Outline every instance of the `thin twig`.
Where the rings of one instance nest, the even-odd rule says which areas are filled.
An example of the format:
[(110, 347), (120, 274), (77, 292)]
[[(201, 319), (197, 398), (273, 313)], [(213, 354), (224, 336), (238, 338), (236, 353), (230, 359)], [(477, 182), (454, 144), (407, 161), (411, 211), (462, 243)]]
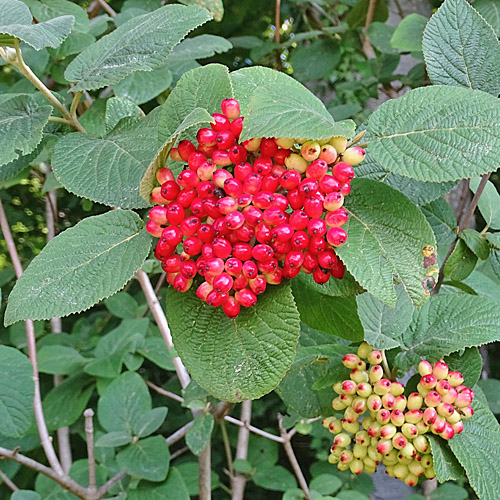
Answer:
[(400, 4), (399, 0), (394, 0), (394, 2), (396, 6), (398, 13), (398, 14), (402, 20), (405, 16), (405, 14)]
[(94, 499), (88, 499), (91, 500), (98, 500), (102, 498), (111, 488), (115, 484), (117, 483), (127, 475), (125, 471), (121, 471), (116, 474), (99, 488), (98, 489), (95, 495)]
[(185, 446), (181, 448), (172, 453), (170, 457), (170, 462), (171, 462), (176, 458), (180, 456), (186, 452), (189, 451), (189, 447), (187, 446)]
[(224, 447), (230, 476), (232, 479), (233, 473), (234, 475), (233, 462), (231, 448), (224, 419), (222, 419), (219, 424), (221, 429), (221, 433), (223, 440)]
[(311, 6), (324, 16), (324, 17), (328, 19), (333, 26), (334, 24), (334, 26), (338, 24), (336, 20), (326, 11), (316, 2), (310, 2)]
[(464, 211), (467, 203), (470, 199), (469, 179), (463, 179), (459, 185), (461, 193), (460, 199), (458, 205), (456, 209), (455, 215), (457, 222), (461, 220)]
[(117, 14), (111, 6), (109, 6), (105, 0), (97, 0), (97, 2), (111, 17), (115, 17)]
[(14, 492), (19, 490), (19, 489), (7, 475), (0, 469), (0, 477), (7, 487), (10, 489)]
[(166, 439), (167, 444), (170, 446), (178, 441), (184, 437), (188, 431), (190, 427), (194, 424), (194, 420), (192, 420), (179, 429), (169, 436)]
[[(147, 301), (149, 307), (154, 317), (161, 334), (170, 352), (174, 344), (173, 343), (172, 338), (165, 314), (160, 304), (147, 274), (140, 268), (137, 272), (137, 277)], [(173, 357), (172, 360), (182, 388), (184, 389), (190, 384), (190, 377), (184, 365), (179, 357)]]
[(284, 443), (284, 439), (282, 437), (269, 433), (251, 425), (246, 422), (243, 422), (229, 415), (223, 418), (228, 422), (243, 428), (247, 429), (251, 432), (255, 434), (266, 438), (279, 443)]
[[(280, 12), (281, 0), (275, 0), (275, 34), (274, 38), (276, 43), (279, 45), (280, 43), (280, 26), (281, 28)], [(278, 49), (276, 59), (277, 57), (277, 71), (281, 71), (282, 67), (281, 56), (281, 50)]]
[(74, 94), (73, 99), (70, 108), (70, 114), (73, 118), (77, 118), (76, 113), (77, 108), (81, 98), (83, 91), (78, 91)]
[(280, 433), (284, 441), (283, 444), (284, 448), (298, 481), (301, 488), (304, 492), (305, 498), (307, 500), (311, 500), (311, 495), (306, 481), (299, 464), (297, 460), (290, 441), (288, 437), (287, 433), (282, 424), (283, 416), (278, 413), (278, 422)]
[(199, 500), (211, 500), (211, 443), (210, 439), (209, 439), (204, 449), (201, 453), (198, 458), (199, 468)]
[[(323, 419), (322, 415), (318, 417), (312, 418), (306, 420), (305, 423), (308, 424), (318, 421)], [(297, 433), (297, 431), (296, 427), (294, 427), (288, 432), (287, 436), (289, 440)]]
[(372, 59), (376, 58), (374, 50), (368, 35), (368, 30), (373, 21), (374, 14), (377, 2), (377, 0), (370, 0), (367, 12), (366, 17), (364, 28), (364, 34), (363, 38), (362, 49), (367, 59)]
[(383, 349), (381, 350), (382, 358), (382, 363), (383, 369), (385, 374), (388, 379), (391, 379), (391, 371), (389, 367), (385, 351), (385, 349)]
[(88, 461), (88, 467), (89, 483), (88, 488), (91, 492), (95, 492), (97, 490), (96, 479), (96, 467), (94, 449), (94, 435), (93, 418), (94, 414), (93, 410), (89, 408), (84, 411), (85, 427)]
[[(34, 396), (33, 405), (35, 418), (42, 446), (49, 463), (56, 474), (63, 476), (64, 472), (59, 461), (54, 449), (51, 437), (49, 436), (43, 412), (40, 390), (39, 377), (37, 362), (36, 343), (34, 325), (32, 320), (26, 320), (25, 323), (29, 358), (33, 368)], [(18, 280), (21, 276), (23, 271), (19, 257), (6, 216), (1, 199), (0, 200), (0, 225), (13, 265)]]
[[(252, 403), (251, 400), (246, 400), (241, 403), (241, 412), (240, 416), (241, 420), (244, 425), (240, 428), (238, 435), (238, 439), (235, 459), (247, 460), (249, 438), (250, 430), (245, 425), (249, 425), (251, 420)], [(246, 483), (246, 476), (238, 472), (232, 475), (232, 500), (243, 500)]]
[(162, 395), (169, 398), (174, 400), (182, 404), (185, 400), (180, 396), (176, 394), (166, 390), (147, 380), (145, 380), (146, 384), (151, 388), (161, 395)]

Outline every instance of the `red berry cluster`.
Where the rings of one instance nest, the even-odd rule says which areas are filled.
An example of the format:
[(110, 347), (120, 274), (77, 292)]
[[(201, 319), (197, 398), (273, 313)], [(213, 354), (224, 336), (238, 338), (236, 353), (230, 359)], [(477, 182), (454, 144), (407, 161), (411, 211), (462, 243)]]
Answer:
[[(364, 342), (359, 348), (357, 354), (347, 354), (343, 359), (343, 365), (352, 370), (349, 379), (334, 385), (334, 391), (340, 395), (332, 401), (332, 407), (338, 411), (344, 410), (343, 418), (329, 417), (323, 420), (323, 425), (335, 435), (328, 462), (337, 464), (339, 470), (351, 470), (355, 475), (363, 472), (374, 473), (380, 461), (385, 465), (387, 474), (403, 481), (410, 486), (416, 485), (419, 477), (433, 478), (435, 474), (430, 444), (425, 434), (430, 432), (448, 440), (463, 430), (462, 419), (471, 417), (474, 411), (470, 405), (475, 392), (463, 385), (464, 378), (460, 372), (450, 370), (442, 360), (433, 365), (426, 360), (419, 363), (421, 379), (417, 387), (418, 392), (414, 392), (404, 397), (404, 384), (384, 378), (384, 371), (381, 365), (383, 355)], [(366, 412), (370, 413), (358, 421)]]
[(197, 133), (198, 147), (188, 140), (183, 140), (170, 152), (172, 159), (187, 164), (176, 179), (169, 168), (159, 168), (156, 177), (161, 186), (154, 188), (150, 196), (157, 205), (150, 210), (147, 230), (159, 239), (154, 252), (167, 275), (167, 281), (179, 292), (187, 292), (197, 274), (206, 279), (197, 288), (197, 297), (214, 307), (221, 306), (228, 317), (237, 317), (241, 306), (252, 307), (269, 284), (279, 284), (284, 278), (291, 279), (301, 272), (310, 273), (318, 284), (326, 283), (331, 276), (341, 279), (344, 274), (344, 266), (335, 253), (334, 248), (345, 243), (347, 236), (341, 226), (347, 221), (348, 213), (342, 206), (354, 174), (352, 166), (361, 162), (365, 152), (359, 147), (347, 148), (347, 138), (339, 137), (321, 141), (275, 138), (261, 138), (238, 142), (243, 124), (238, 101), (226, 98), (221, 104), (222, 114), (214, 113), (211, 128), (200, 128)]

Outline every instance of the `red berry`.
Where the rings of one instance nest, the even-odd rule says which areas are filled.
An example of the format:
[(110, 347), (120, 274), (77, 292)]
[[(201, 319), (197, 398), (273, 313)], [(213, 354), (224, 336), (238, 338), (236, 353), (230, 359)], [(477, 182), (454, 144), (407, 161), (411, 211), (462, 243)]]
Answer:
[(242, 273), (245, 278), (250, 279), (251, 279), (255, 278), (258, 274), (258, 269), (257, 265), (254, 261), (250, 260), (247, 260), (247, 261), (243, 263), (243, 271)]
[(229, 292), (231, 289), (233, 284), (233, 280), (231, 276), (224, 272), (214, 278), (213, 283), (213, 288), (216, 292), (220, 294)]
[(264, 244), (258, 244), (253, 247), (252, 252), (252, 257), (257, 261), (261, 261), (263, 262), (268, 261), (273, 258), (274, 253), (273, 249), (268, 245)]
[(207, 163), (207, 159), (205, 155), (199, 152), (195, 152), (190, 155), (188, 163), (189, 168), (194, 171), (197, 172), (198, 168)]
[(319, 186), (322, 191), (326, 194), (334, 192), (340, 192), (341, 190), (341, 183), (331, 175), (325, 175), (319, 182)]
[(223, 310), (227, 317), (232, 318), (234, 318), (238, 316), (240, 312), (241, 307), (237, 300), (233, 297), (230, 296), (222, 305)]
[(260, 147), (260, 151), (262, 155), (270, 157), (274, 156), (277, 152), (278, 151), (278, 147), (276, 143), (274, 138), (263, 138), (261, 141)]
[(243, 184), (238, 180), (234, 178), (229, 178), (224, 181), (224, 188), (223, 188), (227, 195), (236, 198), (242, 194), (243, 194)]
[(305, 200), (304, 205), (304, 211), (309, 217), (318, 218), (322, 215), (323, 211), (323, 202), (317, 198), (310, 197)]
[(252, 174), (248, 175), (246, 179), (244, 180), (243, 185), (243, 189), (244, 193), (254, 194), (260, 191), (261, 187), (262, 180), (262, 176), (253, 172)]
[(226, 98), (221, 103), (221, 109), (225, 116), (232, 120), (239, 118), (240, 114), (240, 105), (236, 99), (232, 99)]
[(257, 297), (254, 292), (247, 288), (244, 289), (236, 292), (235, 294), (235, 298), (236, 300), (241, 306), (246, 307), (251, 307), (255, 305), (257, 301)]
[(203, 144), (207, 146), (212, 146), (216, 144), (217, 133), (213, 130), (210, 128), (202, 128), (198, 130), (197, 135), (197, 140), (199, 144)]
[(264, 276), (260, 275), (258, 275), (258, 276), (252, 279), (250, 279), (248, 283), (250, 288), (255, 294), (256, 295), (262, 294), (266, 290), (267, 282)]
[(168, 168), (160, 168), (156, 173), (156, 178), (161, 185), (165, 182), (174, 180), (174, 176), (170, 169)]
[(232, 121), (230, 125), (230, 129), (233, 134), (238, 138), (240, 135), (242, 130), (243, 124), (243, 117), (239, 117)]
[(181, 141), (180, 141), (177, 147), (178, 152), (183, 161), (188, 162), (189, 158), (196, 150), (196, 148), (191, 141), (187, 140), (183, 140)]
[(272, 160), (270, 157), (264, 156), (262, 156), (257, 158), (254, 162), (253, 169), (254, 172), (263, 176), (268, 174), (271, 173), (272, 165), (273, 165)]
[(181, 230), (177, 227), (173, 226), (170, 226), (163, 229), (161, 237), (170, 245), (175, 246), (177, 245), (182, 241), (183, 237)]
[(176, 199), (180, 191), (180, 188), (178, 184), (174, 181), (168, 181), (161, 185), (161, 196), (166, 200), (167, 200), (171, 201)]
[(347, 236), (346, 232), (341, 228), (339, 227), (333, 227), (328, 230), (327, 235), (327, 241), (333, 246), (340, 246), (344, 244), (346, 242)]
[(193, 236), (198, 230), (201, 225), (201, 223), (200, 219), (196, 216), (192, 216), (187, 218), (180, 224), (180, 229), (183, 235), (186, 236)]
[(233, 247), (232, 253), (234, 257), (242, 261), (247, 261), (252, 258), (252, 246), (247, 243), (236, 243)]
[(212, 160), (215, 165), (224, 167), (232, 164), (228, 151), (220, 149), (218, 149), (212, 153)]
[(247, 157), (247, 152), (243, 146), (239, 145), (233, 145), (229, 151), (229, 156), (232, 163), (236, 165), (246, 161)]
[(339, 227), (343, 225), (347, 222), (348, 218), (348, 212), (344, 208), (340, 208), (332, 212), (328, 212), (325, 217), (325, 222), (328, 227)]
[(308, 233), (313, 236), (317, 235), (322, 237), (325, 233), (326, 235), (327, 228), (326, 224), (324, 220), (319, 218), (313, 218), (308, 222), (307, 229)]
[(241, 274), (241, 273), (243, 269), (243, 265), (242, 261), (234, 257), (231, 257), (226, 261), (225, 266), (225, 271), (231, 276), (235, 277)]
[(193, 189), (185, 189), (181, 191), (177, 197), (177, 201), (181, 206), (185, 208), (189, 208), (191, 204), (197, 196), (197, 192)]
[(200, 253), (201, 253), (202, 248), (202, 244), (201, 240), (197, 237), (196, 236), (192, 236), (184, 240), (183, 246), (184, 252), (185, 252), (189, 255), (194, 256)]
[(230, 124), (229, 119), (225, 116), (219, 113), (214, 113), (213, 112), (212, 117), (214, 119), (215, 123), (211, 123), (210, 126), (214, 131), (218, 132), (224, 130), (229, 130), (230, 126)]
[[(240, 181), (240, 182), (244, 182), (247, 177), (252, 173), (253, 173), (253, 169), (251, 164), (247, 162), (241, 162), (237, 164), (236, 165), (234, 169), (234, 177)], [(232, 162), (235, 163), (237, 162)]]
[(339, 162), (333, 167), (332, 172), (334, 176), (339, 182), (344, 183), (350, 183), (354, 177), (354, 171), (351, 165), (347, 163), (343, 162)]

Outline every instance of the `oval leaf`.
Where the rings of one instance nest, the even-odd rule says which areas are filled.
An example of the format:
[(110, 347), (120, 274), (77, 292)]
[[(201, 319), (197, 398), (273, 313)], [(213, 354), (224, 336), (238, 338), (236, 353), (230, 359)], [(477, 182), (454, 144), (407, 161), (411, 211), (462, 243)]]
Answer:
[(259, 398), (275, 388), (291, 365), (294, 358), (299, 332), (299, 315), (288, 284), (273, 286), (260, 297), (257, 305), (248, 309), (243, 308), (237, 319), (228, 319), (220, 308), (214, 309), (199, 300), (193, 291), (183, 294), (174, 291), (172, 287), (168, 287), (166, 312), (176, 349), (194, 380), (217, 398), (233, 402)]
[(52, 317), (60, 317), (85, 310), (123, 287), (142, 264), (149, 253), (151, 239), (138, 215), (130, 211), (115, 210), (101, 215), (86, 218), (73, 227), (65, 231), (52, 240), (32, 262), (18, 281), (10, 295), (5, 315), (5, 325), (24, 319), (48, 319)]
[(368, 129), (371, 135), (369, 152), (379, 163), (390, 171), (422, 181), (441, 182), (473, 177), (495, 170), (500, 166), (500, 103), (496, 97), (480, 91), (448, 86), (432, 86), (409, 91), (401, 98), (388, 101), (380, 106), (370, 117)]

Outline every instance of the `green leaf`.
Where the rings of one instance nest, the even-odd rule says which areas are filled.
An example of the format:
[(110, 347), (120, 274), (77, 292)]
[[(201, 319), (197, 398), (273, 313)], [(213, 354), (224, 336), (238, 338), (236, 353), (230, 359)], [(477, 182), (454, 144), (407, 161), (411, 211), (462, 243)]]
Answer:
[[(5, 165), (34, 151), (42, 139), (42, 131), (52, 112), (52, 106), (48, 105), (40, 106), (34, 96), (25, 94), (5, 94), (0, 97), (0, 165)], [(10, 169), (13, 167), (6, 167)]]
[(478, 259), (474, 253), (469, 248), (462, 239), (460, 239), (454, 249), (444, 268), (444, 277), (457, 281), (461, 281), (471, 274), (475, 267)]
[(345, 227), (348, 236), (347, 243), (336, 249), (337, 253), (356, 280), (370, 293), (392, 307), (396, 305), (397, 296), (393, 283), (394, 279), (401, 283), (415, 306), (420, 306), (427, 300), (422, 284), (425, 274), (422, 251), (425, 245), (435, 245), (435, 238), (431, 228), (418, 208), (399, 192), (381, 183), (366, 179), (355, 179), (351, 185), (356, 196), (346, 198), (345, 208), (349, 211), (349, 219)]
[(115, 431), (102, 435), (95, 443), (95, 447), (118, 447), (123, 446), (130, 443), (133, 439), (131, 435), (124, 431)]
[(430, 494), (429, 499), (432, 500), (467, 500), (469, 497), (467, 490), (460, 486), (452, 483), (448, 483), (440, 486)]
[(469, 295), (446, 294), (432, 297), (422, 308), (414, 312), (413, 319), (408, 330), (401, 339), (401, 346), (402, 352), (396, 357), (396, 363), (401, 369), (405, 370), (413, 364), (417, 365), (423, 355), (431, 361), (436, 361), (442, 357), (466, 347), (479, 346), (483, 344), (500, 340), (500, 304), (484, 297)]
[(413, 13), (405, 17), (398, 25), (390, 41), (391, 46), (394, 48), (404, 52), (417, 52), (422, 50), (422, 36), (428, 20), (424, 17), (418, 14)]
[(313, 328), (354, 342), (363, 340), (363, 328), (359, 320), (357, 310), (357, 305), (355, 297), (336, 297), (320, 293), (308, 286), (304, 286), (303, 282), (296, 283), (294, 279), (293, 284), (293, 291), (302, 322)]
[(344, 277), (341, 279), (331, 279), (325, 284), (321, 285), (316, 283), (312, 277), (312, 275), (301, 273), (298, 276), (292, 283), (292, 287), (301, 285), (300, 287), (325, 295), (334, 296), (352, 296), (360, 294), (364, 292), (363, 288), (358, 284), (350, 273), (346, 271)]
[(4, 165), (0, 166), (0, 188), (6, 188), (10, 187), (10, 182), (15, 182), (17, 177), (24, 177), (28, 168), (30, 163), (36, 158), (37, 154), (35, 149), (35, 151), (28, 155), (24, 156), (20, 156), (16, 159)]
[(500, 91), (500, 46), (496, 35), (491, 27), (466, 0), (446, 0), (430, 20), (425, 29), (423, 40), (423, 47), (427, 70), (429, 77), (434, 84), (451, 85), (481, 90), (497, 96)]
[[(492, 182), (488, 181), (480, 198), (479, 199), (478, 206), (479, 210), (487, 225), (493, 229), (500, 229), (500, 196), (495, 186)], [(475, 194), (480, 182), (480, 178), (473, 178), (470, 182), (470, 188)]]
[(168, 5), (151, 12), (131, 19), (110, 34), (104, 36), (96, 43), (86, 49), (72, 61), (65, 71), (65, 78), (71, 82), (78, 82), (72, 90), (92, 90), (117, 83), (127, 76), (137, 71), (150, 71), (156, 69), (164, 64), (173, 48), (192, 30), (210, 19), (208, 12), (197, 7), (186, 7), (178, 5)]
[(448, 442), (430, 434), (426, 437), (428, 437), (431, 447), (435, 470), (437, 479), (441, 483), (452, 480), (459, 480), (464, 474), (463, 469), (450, 449)]
[(480, 379), (478, 382), (479, 387), (481, 388), (487, 398), (488, 404), (492, 412), (496, 414), (500, 414), (500, 380), (493, 379)]
[(33, 407), (34, 387), (32, 378), (33, 372), (31, 364), (26, 356), (14, 348), (0, 345), (0, 420), (2, 424), (0, 428), (0, 434), (10, 437), (21, 437), (29, 428), (32, 422), (33, 412)]
[(138, 71), (128, 76), (113, 86), (114, 91), (117, 96), (125, 97), (137, 105), (142, 104), (151, 100), (170, 87), (172, 80), (172, 75), (170, 71), (167, 67), (163, 66), (151, 71)]
[(214, 419), (212, 414), (206, 414), (202, 413), (196, 417), (193, 424), (187, 432), (185, 439), (188, 447), (196, 456), (200, 455), (209, 441), (214, 427)]
[(207, 9), (212, 15), (216, 21), (221, 21), (224, 13), (224, 8), (222, 0), (180, 0), (180, 3), (183, 3), (185, 5), (198, 5)]
[(421, 207), (421, 210), (429, 223), (435, 235), (438, 246), (443, 245), (449, 245), (455, 240), (456, 236), (454, 230), (457, 226), (457, 222), (452, 207), (446, 201), (444, 198), (439, 198)]
[(271, 69), (262, 67), (243, 68), (231, 74), (231, 80), (233, 85), (235, 98), (239, 100), (242, 113), (245, 117), (242, 133), (240, 137), (240, 141), (256, 137), (280, 137), (318, 139), (340, 136), (350, 137), (354, 135), (355, 124), (350, 120), (336, 123), (321, 101), (304, 86), (289, 76)]
[(282, 466), (280, 465), (273, 465), (275, 466), (258, 468), (256, 473), (252, 478), (253, 482), (259, 487), (274, 491), (284, 491), (290, 488), (293, 488), (297, 486), (296, 480), (293, 474)]
[(217, 54), (223, 53), (231, 50), (233, 46), (231, 42), (222, 37), (208, 34), (188, 38), (184, 40), (178, 45), (174, 49), (169, 59), (169, 64), (175, 64), (176, 61), (182, 62), (180, 61), (191, 59), (202, 59), (215, 56)]
[(95, 385), (93, 380), (85, 374), (79, 373), (75, 375), (67, 378), (59, 385), (50, 390), (43, 400), (43, 410), (49, 431), (74, 424), (81, 417), (93, 392)]
[(292, 296), (290, 285), (284, 284), (280, 286), (272, 286), (260, 297), (257, 306), (242, 310), (236, 319), (228, 319), (220, 308), (215, 309), (202, 302), (196, 297), (194, 290), (181, 294), (169, 287), (167, 293), (167, 316), (176, 349), (193, 379), (201, 386), (217, 398), (233, 402), (258, 398), (274, 389), (292, 364), (299, 332), (299, 315)]
[(208, 112), (202, 108), (196, 108), (187, 115), (179, 126), (165, 142), (149, 165), (140, 183), (140, 193), (144, 200), (149, 201), (151, 192), (156, 183), (156, 173), (158, 169), (164, 166), (170, 151), (174, 143), (182, 132), (196, 125), (211, 123), (212, 118)]
[[(199, 478), (199, 471), (198, 462), (184, 462), (177, 467), (184, 481), (190, 496), (198, 496), (199, 492), (199, 486), (198, 488)], [(219, 477), (217, 473), (211, 470), (211, 490), (213, 490), (218, 486), (219, 482)], [(163, 497), (160, 499), (163, 500)], [(177, 500), (177, 497), (174, 499)]]
[(340, 62), (341, 58), (341, 53), (337, 42), (330, 38), (314, 40), (310, 45), (299, 45), (292, 53), (289, 60), (293, 68), (293, 75), (299, 80), (305, 82), (321, 79), (328, 77)]
[(63, 42), (70, 32), (75, 21), (74, 16), (70, 15), (60, 16), (45, 22), (40, 22), (33, 25), (33, 19), (28, 7), (22, 2), (18, 0), (0, 0), (0, 12), (2, 12), (2, 18), (0, 28), (0, 33), (10, 35), (22, 40), (37, 50), (41, 50), (45, 47), (51, 47), (56, 48)]
[(131, 444), (117, 454), (116, 459), (119, 467), (132, 476), (150, 481), (160, 482), (165, 480), (168, 473), (170, 457), (170, 453), (165, 438), (161, 436), (155, 436), (140, 440), (135, 443)]
[(129, 99), (122, 97), (113, 97), (106, 101), (106, 129), (109, 131), (113, 130), (120, 120), (126, 117), (139, 118), (143, 111), (131, 101)]
[(72, 347), (60, 345), (49, 345), (43, 347), (38, 353), (38, 368), (41, 373), (68, 375), (80, 368), (84, 365), (87, 359), (80, 354), (77, 350)]
[[(155, 157), (160, 146), (156, 139), (158, 113), (154, 111), (143, 119), (131, 118), (123, 119), (111, 133), (102, 138), (98, 138), (82, 133), (72, 133), (65, 136), (56, 144), (52, 160), (52, 165), (56, 176), (68, 191), (106, 205), (124, 208), (143, 208), (149, 205), (140, 195), (139, 185), (150, 163)], [(82, 165), (86, 166), (82, 174)], [(106, 182), (101, 181), (105, 178)]]
[(118, 292), (105, 300), (104, 303), (109, 312), (111, 312), (113, 315), (123, 319), (130, 318), (135, 318), (139, 315), (139, 306), (135, 298), (126, 292)]
[(464, 384), (468, 387), (474, 386), (478, 381), (481, 375), (482, 369), (482, 358), (477, 347), (473, 347), (467, 348), (463, 352), (455, 352), (445, 358), (444, 360), (452, 371), (460, 371), (464, 377)]
[(151, 398), (146, 384), (142, 378), (136, 372), (125, 372), (110, 384), (99, 399), (98, 406), (98, 418), (99, 422), (104, 429), (109, 432), (118, 431), (124, 431), (132, 434), (134, 427), (142, 415), (151, 409)]
[(333, 475), (327, 474), (321, 474), (314, 477), (309, 485), (310, 489), (317, 491), (323, 495), (332, 495), (336, 493), (341, 487), (343, 483), (339, 478)]
[[(473, 418), (464, 420), (464, 431), (449, 441), (450, 447), (460, 463), (464, 467), (471, 486), (481, 500), (496, 500), (498, 496), (497, 484), (500, 480), (500, 470), (498, 466), (500, 458), (500, 427), (495, 417), (481, 397), (477, 393), (473, 403), (474, 413)], [(473, 389), (482, 392), (476, 385)]]
[(484, 17), (493, 28), (499, 38), (500, 36), (500, 5), (498, 0), (475, 0), (473, 5), (475, 9)]
[[(384, 102), (369, 118), (369, 129), (371, 136), (369, 152), (381, 165), (393, 172), (422, 181), (443, 182), (480, 175), (498, 169), (500, 153), (500, 104), (495, 97), (480, 91), (454, 87), (437, 85), (409, 91), (401, 98)], [(464, 158), (474, 158), (474, 161), (464, 162)]]
[(24, 319), (45, 319), (64, 316), (87, 309), (102, 299), (111, 295), (124, 286), (148, 255), (150, 246), (150, 239), (139, 216), (131, 211), (117, 210), (100, 215), (86, 218), (73, 227), (66, 230), (48, 243), (41, 252), (31, 263), (16, 284), (10, 295), (5, 315), (5, 325)]
[(356, 177), (376, 180), (382, 182), (399, 191), (407, 197), (414, 203), (419, 206), (424, 205), (437, 199), (451, 190), (454, 186), (456, 182), (450, 182), (442, 183), (417, 181), (414, 179), (393, 173), (381, 165), (368, 153), (362, 163), (355, 167)]
[[(360, 0), (350, 9), (346, 19), (347, 22), (351, 28), (355, 28), (363, 26), (365, 22), (369, 8), (370, 0)], [(388, 17), (388, 8), (386, 2), (376, 2), (373, 17), (373, 21), (385, 22)]]
[(489, 245), (485, 237), (484, 237), (478, 232), (472, 229), (464, 229), (460, 234), (459, 232), (459, 237), (463, 240), (469, 249), (480, 259), (485, 260), (489, 257), (489, 252), (490, 250)]
[(25, 490), (19, 490), (14, 492), (10, 498), (10, 500), (42, 500), (41, 496), (36, 492), (35, 491)]
[(141, 355), (163, 369), (168, 370), (175, 370), (172, 360), (172, 356), (163, 339), (158, 337), (148, 337), (143, 345), (142, 345), (137, 349), (137, 353)]
[(411, 321), (414, 308), (411, 303), (402, 286), (398, 286), (396, 290), (397, 296), (396, 307), (392, 309), (376, 298), (367, 293), (357, 296), (357, 301), (359, 317), (364, 328), (364, 340), (377, 349), (391, 349), (399, 346), (399, 340), (409, 325)]
[(133, 428), (134, 434), (140, 438), (148, 436), (157, 430), (163, 423), (166, 417), (169, 408), (163, 407), (157, 407), (140, 416), (135, 422)]
[(39, 1), (33, 0), (24, 0), (30, 9), (34, 17), (40, 22), (47, 21), (62, 15), (71, 15), (75, 18), (74, 29), (83, 32), (89, 31), (90, 25), (86, 11), (75, 3), (65, 0), (43, 0)]
[(368, 35), (371, 42), (374, 47), (378, 50), (383, 53), (394, 54), (398, 54), (398, 50), (395, 49), (391, 46), (390, 41), (395, 30), (395, 27), (379, 22), (374, 22), (369, 25), (368, 31)]
[(189, 500), (190, 498), (187, 486), (181, 474), (177, 468), (170, 468), (168, 474), (167, 480), (161, 484), (153, 483), (148, 483), (144, 481), (141, 481), (137, 489), (130, 489), (127, 494), (127, 500)]

